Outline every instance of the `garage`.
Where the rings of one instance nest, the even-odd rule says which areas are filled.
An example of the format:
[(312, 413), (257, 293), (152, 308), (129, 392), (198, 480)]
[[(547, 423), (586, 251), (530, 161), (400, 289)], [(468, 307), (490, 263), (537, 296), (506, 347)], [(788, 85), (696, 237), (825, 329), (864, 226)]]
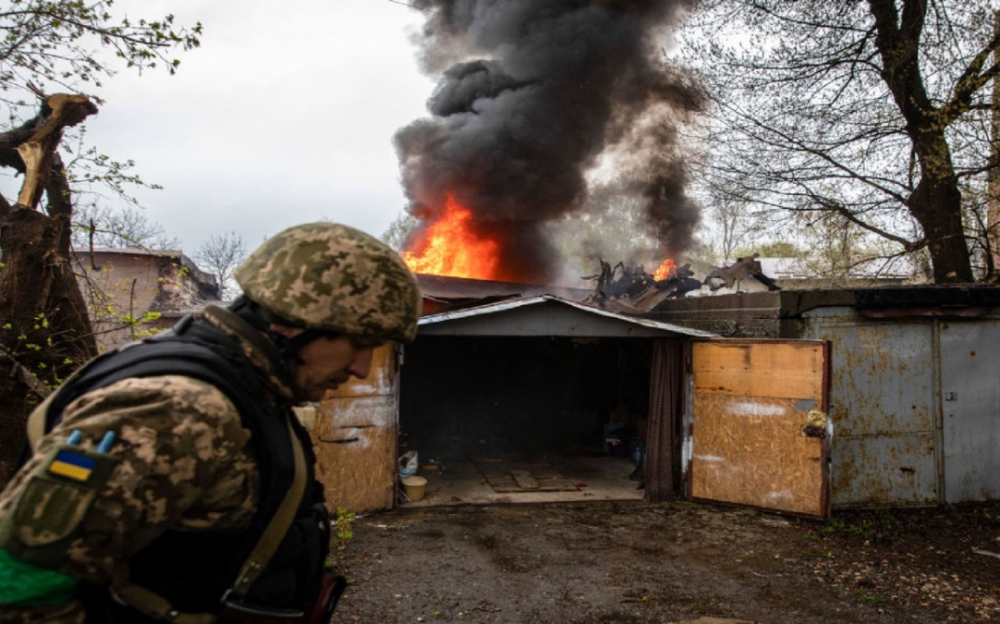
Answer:
[(407, 503), (422, 505), (568, 500), (623, 500), (644, 498), (646, 449), (650, 431), (651, 403), (669, 391), (663, 383), (651, 383), (656, 352), (683, 352), (683, 341), (711, 334), (620, 315), (548, 295), (506, 301), (427, 316), (421, 320), (418, 340), (406, 348), (401, 368), (399, 396), (400, 456), (415, 450), (419, 475), (427, 479), (424, 499)]
[[(400, 349), (389, 345), (378, 350), (368, 378), (355, 380), (330, 393), (318, 407), (313, 434), (318, 473), (331, 506), (359, 512), (413, 506), (569, 501), (705, 499), (820, 518), (829, 513), (829, 451), (833, 428), (828, 417), (829, 344), (825, 341), (730, 339), (696, 329), (621, 314), (551, 295), (463, 301), (463, 307), (444, 307), (420, 319), (417, 341)], [(402, 483), (412, 475), (420, 484)]]

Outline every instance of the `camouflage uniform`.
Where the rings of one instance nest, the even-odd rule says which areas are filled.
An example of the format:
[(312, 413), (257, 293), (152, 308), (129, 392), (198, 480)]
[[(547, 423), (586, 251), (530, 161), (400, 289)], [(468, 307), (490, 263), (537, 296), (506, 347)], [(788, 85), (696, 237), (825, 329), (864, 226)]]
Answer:
[[(108, 453), (119, 462), (85, 514), (76, 538), (45, 567), (72, 579), (103, 586), (111, 582), (133, 556), (167, 530), (238, 532), (247, 529), (256, 513), (262, 486), (250, 444), (251, 433), (241, 424), (240, 412), (221, 390), (206, 382), (179, 374), (125, 379), (83, 395), (64, 408), (61, 422), (40, 441), (34, 456), (0, 496), (0, 521), (9, 517), (50, 448), (65, 441), (74, 429), (84, 433), (79, 448), (91, 450), (107, 431), (117, 432), (119, 438)], [(397, 254), (364, 233), (337, 224), (321, 223), (291, 228), (270, 239), (237, 270), (236, 277), (249, 300), (260, 304), (269, 321), (318, 331), (405, 341), (414, 339), (421, 300), (416, 281)], [(209, 307), (201, 314), (205, 320), (233, 337), (250, 361), (272, 404), (301, 403), (303, 396), (286, 364), (271, 350), (258, 348), (260, 336), (248, 338), (226, 321), (227, 311)], [(30, 622), (35, 621), (82, 622), (84, 615), (79, 600), (46, 606), (16, 607), (0, 604), (0, 621)], [(11, 567), (0, 562), (0, 588), (10, 584)]]
[[(208, 531), (246, 530), (255, 512), (259, 486), (255, 461), (248, 453), (249, 432), (241, 425), (239, 412), (222, 392), (203, 381), (177, 375), (124, 380), (87, 394), (67, 406), (61, 423), (42, 440), (33, 459), (23, 468), (0, 497), (0, 517), (6, 514), (52, 445), (63, 442), (74, 429), (84, 432), (82, 447), (92, 449), (106, 431), (119, 431), (119, 438), (109, 453), (122, 462), (87, 514), (81, 533), (55, 570), (89, 583), (107, 584), (118, 566), (168, 528)], [(202, 313), (205, 319), (233, 336), (247, 354), (275, 402), (295, 401), (294, 385), (281, 366), (224, 323), (217, 311), (210, 307)], [(55, 621), (82, 622), (80, 605), (69, 609), (62, 607), (25, 609), (0, 608), (0, 621), (28, 621), (61, 612)]]

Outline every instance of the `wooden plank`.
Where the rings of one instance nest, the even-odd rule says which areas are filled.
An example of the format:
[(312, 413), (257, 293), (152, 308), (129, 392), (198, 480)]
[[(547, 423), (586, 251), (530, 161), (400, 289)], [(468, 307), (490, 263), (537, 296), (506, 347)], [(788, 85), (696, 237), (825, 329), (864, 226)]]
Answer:
[(542, 460), (509, 460), (497, 458), (482, 458), (473, 462), (488, 484), (498, 493), (541, 492), (574, 491), (579, 489), (571, 480), (557, 472), (550, 462)]
[(539, 489), (539, 483), (534, 479), (529, 471), (523, 470), (512, 470), (510, 473), (514, 480), (521, 489)]
[[(798, 343), (775, 343), (724, 344), (716, 343), (695, 343), (692, 361), (692, 375), (694, 391), (700, 393), (795, 398), (820, 396), (823, 388), (824, 352), (823, 346), (814, 342)], [(769, 373), (764, 375), (759, 371), (781, 371), (780, 375)]]
[(524, 491), (516, 483), (511, 475), (507, 474), (505, 475), (492, 475), (486, 478), (489, 485), (498, 493), (515, 493)]

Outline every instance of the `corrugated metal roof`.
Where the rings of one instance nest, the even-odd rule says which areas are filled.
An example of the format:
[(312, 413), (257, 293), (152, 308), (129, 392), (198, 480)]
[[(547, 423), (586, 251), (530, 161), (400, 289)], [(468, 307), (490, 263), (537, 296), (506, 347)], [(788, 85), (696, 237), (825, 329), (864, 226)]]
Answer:
[(422, 292), (427, 297), (441, 299), (461, 299), (465, 300), (482, 299), (496, 299), (502, 297), (532, 297), (550, 294), (555, 295), (565, 300), (580, 301), (592, 294), (592, 290), (549, 285), (524, 284), (467, 278), (460, 278), (417, 273), (416, 276)]
[(550, 302), (575, 308), (584, 312), (660, 331), (682, 335), (694, 338), (718, 338), (717, 334), (637, 317), (627, 316), (599, 308), (578, 303), (550, 295), (545, 295), (530, 298), (507, 300), (500, 302), (431, 315), (420, 319), (419, 326), (443, 323), (456, 320), (493, 314), (528, 306), (544, 304)]

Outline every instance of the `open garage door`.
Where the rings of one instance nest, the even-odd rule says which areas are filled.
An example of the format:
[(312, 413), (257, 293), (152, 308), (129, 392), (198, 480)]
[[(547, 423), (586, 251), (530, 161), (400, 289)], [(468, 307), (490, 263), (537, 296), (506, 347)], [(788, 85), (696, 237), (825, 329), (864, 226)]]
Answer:
[(406, 361), (401, 373), (400, 424), (406, 448), (418, 452), (421, 476), (429, 478), (426, 503), (542, 502), (557, 500), (640, 500), (643, 495), (636, 457), (645, 436), (648, 410), (651, 340), (610, 338), (425, 336), (406, 348)]
[(725, 502), (814, 517), (826, 517), (829, 513), (829, 455), (831, 426), (826, 417), (828, 385), (828, 343), (821, 341), (724, 340), (692, 343), (691, 394), (687, 466), (691, 498)]
[[(713, 334), (612, 312), (548, 296), (526, 299), (511, 299), (422, 318), (417, 342), (407, 347), (400, 385), (400, 426), (407, 448), (419, 452), (421, 476), (428, 478), (425, 498), (416, 504), (437, 504), (590, 500), (641, 500), (646, 492), (642, 466), (649, 432), (653, 352), (662, 343), (676, 343), (676, 352), (690, 338), (713, 338)], [(677, 390), (683, 390), (684, 369), (679, 365), (670, 373), (677, 377)], [(672, 433), (683, 412), (667, 409)], [(667, 461), (680, 456), (660, 454)]]

